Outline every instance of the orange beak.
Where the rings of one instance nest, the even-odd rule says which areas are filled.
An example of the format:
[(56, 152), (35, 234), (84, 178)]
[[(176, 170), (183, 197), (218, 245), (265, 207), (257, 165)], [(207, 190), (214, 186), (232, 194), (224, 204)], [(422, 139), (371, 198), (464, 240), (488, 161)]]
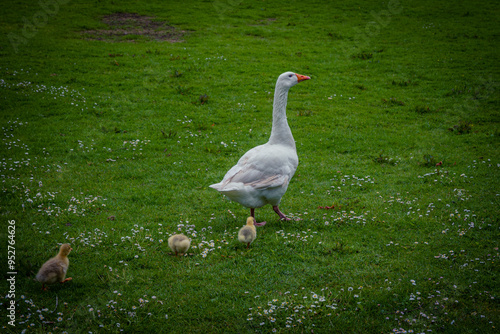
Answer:
[(302, 82), (301, 81), (312, 79), (308, 76), (298, 74), (294, 74), (297, 76), (298, 80), (298, 82)]

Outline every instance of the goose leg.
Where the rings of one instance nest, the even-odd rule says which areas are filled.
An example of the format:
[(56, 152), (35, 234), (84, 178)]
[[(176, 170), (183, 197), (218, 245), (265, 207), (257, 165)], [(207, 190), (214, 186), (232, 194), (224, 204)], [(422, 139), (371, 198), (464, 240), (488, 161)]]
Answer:
[(254, 213), (255, 209), (253, 208), (249, 209), (251, 210), (251, 217), (253, 217), (254, 219), (254, 225), (257, 226), (263, 226), (267, 223), (265, 222), (263, 222), (257, 223), (255, 219), (255, 214)]
[(287, 220), (285, 221), (291, 220), (291, 219), (287, 217), (279, 210), (278, 206), (273, 206), (273, 210), (278, 214), (281, 220)]
[(72, 278), (70, 277), (68, 278), (67, 278), (64, 280), (60, 282), (62, 284), (68, 281), (72, 280)]

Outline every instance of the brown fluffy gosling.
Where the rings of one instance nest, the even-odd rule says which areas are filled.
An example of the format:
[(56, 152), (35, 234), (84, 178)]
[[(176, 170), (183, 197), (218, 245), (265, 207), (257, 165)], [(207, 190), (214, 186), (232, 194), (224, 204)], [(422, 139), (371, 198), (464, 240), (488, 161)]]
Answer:
[(182, 234), (175, 234), (170, 237), (169, 236), (168, 243), (169, 247), (174, 251), (176, 256), (180, 253), (182, 254), (187, 252), (187, 251), (190, 247), (190, 242), (191, 242), (189, 238)]
[(58, 255), (52, 258), (43, 264), (36, 276), (37, 281), (42, 282), (42, 290), (47, 290), (46, 284), (53, 284), (58, 282), (62, 284), (73, 279), (71, 277), (65, 278), (69, 265), (68, 255), (72, 250), (70, 244), (63, 244), (60, 248)]
[(256, 236), (256, 229), (254, 225), (255, 221), (256, 220), (252, 217), (248, 217), (246, 226), (242, 227), (239, 231), (238, 236), (238, 240), (243, 243), (247, 243), (247, 247), (245, 248), (249, 248), (250, 244), (251, 243), (255, 240)]

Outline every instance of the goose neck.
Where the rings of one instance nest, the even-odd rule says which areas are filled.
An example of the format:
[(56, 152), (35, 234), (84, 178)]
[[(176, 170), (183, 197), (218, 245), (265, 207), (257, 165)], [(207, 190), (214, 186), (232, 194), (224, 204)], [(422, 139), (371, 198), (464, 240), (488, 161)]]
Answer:
[(286, 145), (290, 146), (295, 147), (295, 143), (291, 131), (287, 122), (286, 111), (288, 88), (277, 85), (275, 91), (273, 107), (273, 122), (270, 140), (269, 141), (270, 144), (277, 144)]

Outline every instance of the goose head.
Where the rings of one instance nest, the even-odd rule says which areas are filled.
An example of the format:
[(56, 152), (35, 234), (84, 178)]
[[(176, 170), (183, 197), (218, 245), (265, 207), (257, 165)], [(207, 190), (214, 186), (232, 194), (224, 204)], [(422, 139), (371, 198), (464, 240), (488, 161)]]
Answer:
[(279, 76), (277, 82), (277, 86), (282, 86), (288, 88), (290, 88), (300, 82), (306, 80), (310, 79), (310, 77), (308, 76), (302, 75), (292, 72), (285, 72)]

